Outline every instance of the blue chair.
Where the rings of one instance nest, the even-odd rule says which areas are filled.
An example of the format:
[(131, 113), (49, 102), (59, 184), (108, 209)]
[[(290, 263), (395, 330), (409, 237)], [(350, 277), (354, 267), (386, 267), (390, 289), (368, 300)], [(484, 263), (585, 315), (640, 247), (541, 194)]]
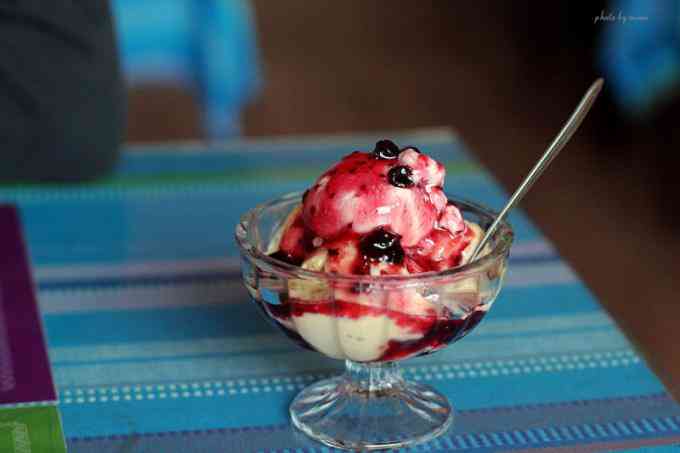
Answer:
[(258, 58), (252, 12), (248, 0), (113, 0), (112, 5), (119, 38), (119, 47), (123, 68), (129, 84), (136, 85), (147, 83), (175, 84), (190, 87), (197, 95), (202, 109), (202, 121), (206, 137), (210, 139), (223, 139), (240, 134), (240, 114), (244, 105), (257, 91), (260, 85)]
[(608, 6), (613, 18), (596, 25), (604, 27), (598, 58), (614, 98), (624, 111), (632, 116), (644, 116), (650, 113), (667, 97), (676, 94), (680, 83), (680, 0), (615, 0)]

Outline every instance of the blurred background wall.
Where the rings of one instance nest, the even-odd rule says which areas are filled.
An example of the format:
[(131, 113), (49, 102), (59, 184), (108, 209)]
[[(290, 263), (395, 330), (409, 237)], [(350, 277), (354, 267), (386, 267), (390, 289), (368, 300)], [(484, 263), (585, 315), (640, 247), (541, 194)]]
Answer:
[[(679, 155), (680, 8), (677, 1), (505, 2), (478, 0), (474, 2), (378, 0), (349, 0), (223, 1), (206, 0), (202, 9), (180, 5), (176, 10), (150, 12), (161, 30), (164, 20), (184, 30), (156, 41), (162, 45), (184, 34), (176, 43), (184, 62), (158, 71), (169, 77), (130, 77), (128, 141), (222, 138), (235, 135), (316, 134), (438, 126), (452, 127), (508, 190), (516, 185), (561, 126), (589, 84), (600, 74), (607, 79), (605, 90), (583, 129), (523, 203), (526, 209), (612, 313), (628, 329), (670, 386), (680, 393), (680, 365), (675, 350), (680, 341), (680, 276)], [(148, 29), (148, 20), (139, 3), (118, 0), (117, 13), (121, 27)], [(136, 50), (133, 42), (122, 28), (121, 48)], [(207, 108), (211, 94), (221, 98)]]

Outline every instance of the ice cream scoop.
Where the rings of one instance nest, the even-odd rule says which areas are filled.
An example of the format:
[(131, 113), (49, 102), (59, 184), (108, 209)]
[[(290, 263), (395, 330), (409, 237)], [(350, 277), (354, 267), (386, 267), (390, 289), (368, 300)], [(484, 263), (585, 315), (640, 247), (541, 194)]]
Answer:
[(321, 249), (327, 250), (325, 264), (319, 269), (329, 272), (373, 275), (411, 273), (440, 270), (461, 264), (469, 254), (464, 252), (478, 239), (481, 229), (465, 222), (458, 208), (447, 200), (442, 188), (445, 177), (444, 165), (412, 146), (400, 148), (391, 140), (380, 140), (370, 152), (354, 151), (322, 174), (304, 194), (302, 205), (290, 215), (284, 226), (277, 243), (270, 245), (270, 250), (276, 252), (275, 257), (300, 265)]
[[(271, 240), (267, 251), (273, 257), (309, 270), (335, 275), (400, 276), (440, 271), (458, 266), (468, 261), (483, 232), (478, 224), (465, 220), (456, 204), (448, 201), (442, 189), (446, 172), (443, 165), (413, 146), (401, 147), (386, 139), (377, 142), (373, 150), (352, 152), (324, 172), (305, 193), (301, 204), (292, 210)], [(431, 350), (436, 342), (443, 345), (437, 333), (443, 322), (450, 322), (446, 306), (426, 297), (417, 289), (403, 289), (399, 291), (372, 291), (370, 287), (334, 285), (322, 280), (300, 279), (289, 280), (286, 316), (272, 314), (281, 324), (295, 331), (307, 344), (331, 357), (359, 361), (370, 361)], [(457, 291), (477, 316), (482, 316), (486, 308), (474, 309), (479, 303), (479, 278), (451, 282), (449, 290), (453, 293)], [(410, 345), (407, 352), (401, 351), (404, 344)]]

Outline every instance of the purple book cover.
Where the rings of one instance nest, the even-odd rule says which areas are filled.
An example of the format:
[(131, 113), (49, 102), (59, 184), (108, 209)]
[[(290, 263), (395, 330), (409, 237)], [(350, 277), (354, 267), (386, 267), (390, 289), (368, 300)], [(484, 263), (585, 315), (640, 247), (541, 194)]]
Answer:
[(36, 401), (45, 402), (56, 401), (56, 393), (51, 374), (44, 335), (33, 284), (27, 252), (22, 235), (21, 226), (18, 213), (15, 207), (7, 205), (0, 205), (0, 405), (9, 405)]

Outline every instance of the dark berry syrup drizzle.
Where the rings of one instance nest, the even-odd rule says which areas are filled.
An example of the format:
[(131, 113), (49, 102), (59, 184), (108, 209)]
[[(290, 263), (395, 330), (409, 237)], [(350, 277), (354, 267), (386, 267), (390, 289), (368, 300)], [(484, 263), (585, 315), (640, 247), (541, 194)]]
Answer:
[(423, 336), (419, 339), (402, 341), (390, 340), (384, 353), (375, 362), (393, 361), (426, 354), (437, 351), (452, 342), (462, 338), (475, 328), (486, 314), (485, 310), (477, 309), (471, 312), (467, 317), (454, 319), (445, 317), (415, 315), (373, 306), (364, 305), (340, 300), (315, 303), (304, 301), (287, 300), (280, 305), (268, 304), (265, 310), (278, 321), (277, 325), (293, 340), (307, 349), (314, 350), (302, 337), (280, 321), (302, 316), (306, 313), (320, 314), (337, 317), (345, 317), (353, 319), (358, 319), (364, 316), (388, 316), (398, 325), (409, 329), (415, 332), (423, 332)]
[(441, 349), (452, 342), (460, 339), (466, 335), (475, 327), (476, 327), (485, 315), (487, 311), (481, 310), (475, 310), (465, 318), (455, 319), (437, 319), (430, 329), (419, 340), (397, 341), (393, 340), (389, 341), (387, 349), (378, 361), (393, 361), (415, 356), (424, 355)]

